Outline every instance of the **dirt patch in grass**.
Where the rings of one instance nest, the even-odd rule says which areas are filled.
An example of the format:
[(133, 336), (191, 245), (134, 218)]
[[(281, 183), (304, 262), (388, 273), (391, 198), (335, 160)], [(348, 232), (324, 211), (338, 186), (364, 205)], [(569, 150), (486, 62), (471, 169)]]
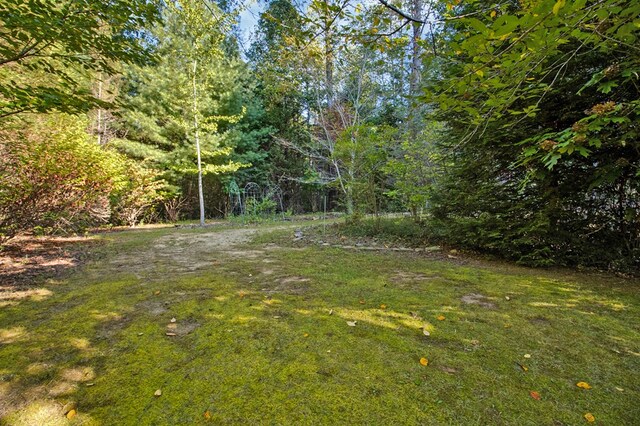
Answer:
[(400, 289), (415, 289), (423, 287), (424, 284), (435, 279), (440, 278), (435, 275), (429, 275), (421, 273), (408, 271), (400, 271), (400, 270), (393, 273), (389, 278), (389, 280), (393, 287)]
[(262, 288), (263, 293), (270, 295), (281, 293), (281, 294), (298, 295), (304, 294), (310, 290), (310, 279), (300, 276), (288, 276), (286, 277), (278, 278), (270, 286)]
[(146, 300), (136, 305), (136, 308), (143, 311), (148, 313), (153, 316), (158, 316), (166, 314), (168, 311), (168, 307), (167, 309), (168, 302), (159, 301), (153, 300)]
[(261, 250), (233, 250), (231, 251), (225, 251), (226, 255), (238, 258), (253, 259), (261, 258), (264, 254), (265, 252)]
[(292, 276), (288, 277), (282, 278), (278, 280), (281, 285), (295, 285), (301, 283), (306, 283), (310, 281), (310, 279), (298, 276)]
[(166, 247), (173, 247), (182, 248), (186, 246), (197, 246), (198, 249), (221, 250), (225, 250), (233, 246), (248, 242), (257, 231), (255, 228), (242, 228), (238, 229), (229, 229), (218, 231), (199, 233), (172, 233), (158, 238), (151, 247), (162, 250)]
[(485, 308), (492, 309), (496, 309), (496, 305), (488, 300), (486, 296), (476, 293), (471, 293), (461, 297), (461, 301), (465, 304), (477, 305)]
[(392, 282), (397, 283), (406, 283), (420, 281), (420, 282), (425, 281), (436, 278), (435, 276), (426, 275), (424, 274), (407, 271), (397, 271), (391, 278)]
[(104, 320), (97, 328), (96, 338), (99, 340), (111, 340), (116, 338), (117, 334), (121, 332), (131, 322), (132, 318), (131, 316), (119, 316), (119, 315), (109, 318), (109, 314), (104, 314)]
[(457, 374), (458, 372), (458, 370), (454, 368), (445, 366), (439, 366), (440, 370), (448, 374)]
[(201, 272), (218, 266), (223, 258), (229, 257), (251, 259), (260, 259), (265, 255), (262, 250), (249, 249), (245, 250), (237, 247), (249, 242), (256, 233), (256, 229), (246, 228), (239, 229), (219, 229), (196, 232), (192, 231), (177, 231), (162, 235), (137, 250), (129, 250), (120, 253), (109, 260), (113, 268), (132, 273), (139, 278), (154, 281), (164, 281), (169, 270), (171, 275)]
[(177, 320), (173, 323), (169, 323), (166, 327), (166, 335), (169, 337), (182, 337), (187, 335), (191, 333), (201, 325), (196, 321), (191, 319), (187, 319), (185, 320)]
[(534, 316), (536, 317), (529, 318), (529, 322), (535, 325), (549, 325), (552, 323), (551, 322), (548, 318), (541, 316)]

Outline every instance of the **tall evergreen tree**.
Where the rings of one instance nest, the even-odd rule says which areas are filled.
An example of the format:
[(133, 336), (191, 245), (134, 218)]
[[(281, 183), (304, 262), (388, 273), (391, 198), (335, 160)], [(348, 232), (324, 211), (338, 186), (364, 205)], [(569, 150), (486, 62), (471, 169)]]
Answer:
[(230, 66), (222, 48), (225, 37), (226, 16), (212, 3), (204, 3), (200, 1), (185, 1), (166, 8), (163, 13), (164, 23), (155, 28), (154, 35), (157, 41), (158, 63), (151, 66), (131, 66), (125, 77), (124, 100), (126, 107), (122, 115), (122, 139), (113, 140), (112, 145), (132, 156), (137, 157), (164, 171), (164, 178), (173, 185), (174, 192), (179, 192), (182, 181), (189, 176), (197, 176), (201, 224), (204, 223), (204, 196), (202, 186), (203, 175), (214, 175), (234, 172), (244, 165), (227, 159), (233, 150), (226, 142), (230, 132), (220, 130), (221, 123), (236, 123), (244, 114), (243, 106), (236, 106), (236, 111), (229, 111), (233, 101), (238, 69)]

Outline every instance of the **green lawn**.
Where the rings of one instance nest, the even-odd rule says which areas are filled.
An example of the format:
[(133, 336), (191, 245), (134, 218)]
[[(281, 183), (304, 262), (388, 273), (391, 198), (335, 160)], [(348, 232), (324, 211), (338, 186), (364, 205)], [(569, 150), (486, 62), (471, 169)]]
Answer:
[[(199, 230), (162, 229), (104, 235), (105, 244), (93, 249), (92, 260), (60, 281), (44, 281), (36, 297), (19, 299), (0, 308), (0, 407), (1, 425), (101, 424), (106, 425), (213, 424), (362, 424), (567, 425), (586, 424), (585, 413), (593, 413), (596, 424), (637, 425), (640, 418), (640, 301), (638, 281), (576, 273), (527, 269), (504, 264), (473, 261), (466, 265), (404, 252), (365, 252), (291, 243), (291, 229), (259, 234), (243, 227)], [(62, 406), (74, 401), (78, 414), (68, 421)], [(593, 388), (585, 391), (575, 384), (587, 381)], [(530, 391), (539, 392), (540, 400), (532, 398)]]

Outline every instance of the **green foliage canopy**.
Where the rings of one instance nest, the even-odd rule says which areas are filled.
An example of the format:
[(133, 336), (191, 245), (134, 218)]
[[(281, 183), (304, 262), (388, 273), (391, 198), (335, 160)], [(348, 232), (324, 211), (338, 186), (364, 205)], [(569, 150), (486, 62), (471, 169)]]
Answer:
[(103, 103), (87, 89), (84, 79), (90, 72), (114, 73), (120, 63), (143, 63), (150, 59), (149, 44), (145, 42), (143, 29), (159, 19), (157, 2), (141, 0), (80, 1), (72, 0), (55, 1), (51, 0), (0, 0), (0, 118), (22, 112), (46, 112), (54, 110), (71, 113), (84, 112)]

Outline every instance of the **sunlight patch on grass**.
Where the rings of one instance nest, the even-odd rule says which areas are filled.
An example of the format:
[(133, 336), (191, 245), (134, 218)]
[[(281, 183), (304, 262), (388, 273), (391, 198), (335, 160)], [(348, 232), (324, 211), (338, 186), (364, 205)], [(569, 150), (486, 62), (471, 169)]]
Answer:
[(34, 375), (39, 375), (51, 369), (53, 365), (41, 362), (36, 362), (31, 364), (26, 368), (26, 372), (29, 374)]
[(78, 349), (85, 351), (90, 351), (91, 349), (91, 344), (89, 340), (85, 338), (79, 338), (73, 337), (69, 339), (69, 341), (70, 345)]
[(544, 308), (555, 307), (559, 307), (559, 305), (555, 303), (547, 302), (532, 302), (528, 304), (531, 306)]
[(22, 300), (29, 299), (33, 301), (40, 301), (45, 299), (53, 294), (53, 292), (46, 288), (36, 288), (24, 290), (16, 290), (5, 287), (0, 287), (0, 306), (6, 306)]
[(373, 311), (345, 309), (335, 309), (335, 314), (347, 321), (357, 321), (361, 323), (365, 323), (394, 330), (399, 328), (399, 323), (391, 321), (391, 316), (386, 316), (376, 315)]
[(5, 344), (14, 343), (26, 340), (28, 336), (28, 332), (26, 331), (25, 327), (20, 326), (11, 328), (4, 329), (0, 329), (0, 342)]
[(258, 318), (255, 316), (251, 316), (241, 315), (234, 318), (233, 318), (232, 322), (234, 322), (242, 324), (247, 324), (251, 322), (256, 321)]
[(61, 372), (61, 377), (65, 380), (71, 382), (85, 382), (93, 380), (96, 376), (93, 368), (86, 366), (84, 367), (80, 367), (70, 368), (66, 369)]
[(76, 383), (64, 381), (57, 381), (47, 385), (49, 395), (54, 397), (58, 397), (70, 395), (76, 392), (78, 386)]
[(0, 399), (4, 399), (7, 398), (10, 392), (11, 388), (11, 383), (9, 382), (0, 382)]
[(107, 321), (115, 321), (120, 320), (122, 319), (122, 315), (118, 313), (114, 312), (102, 312), (95, 310), (94, 310), (90, 312), (91, 316), (95, 319), (106, 322)]
[(35, 425), (50, 426), (65, 426), (69, 424), (68, 420), (65, 418), (61, 405), (54, 401), (46, 400), (44, 401), (38, 401), (31, 404), (25, 408), (6, 419), (6, 424), (12, 426), (31, 426)]

